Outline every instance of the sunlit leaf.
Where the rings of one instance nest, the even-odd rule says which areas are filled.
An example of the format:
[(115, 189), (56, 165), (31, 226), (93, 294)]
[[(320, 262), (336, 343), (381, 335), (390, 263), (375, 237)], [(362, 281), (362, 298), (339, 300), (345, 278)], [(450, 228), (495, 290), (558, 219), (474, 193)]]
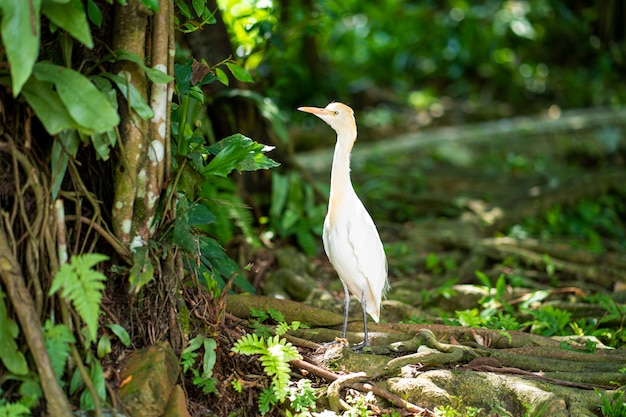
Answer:
[(215, 68), (215, 72), (218, 79), (221, 83), (227, 86), (229, 85), (229, 81), (228, 77), (224, 71), (219, 68)]
[(204, 176), (208, 174), (222, 176), (226, 176), (233, 170), (243, 171), (273, 168), (280, 165), (263, 154), (273, 148), (256, 142), (245, 136), (240, 134), (236, 134), (226, 138), (207, 148), (209, 152), (216, 155), (203, 171)]
[(0, 2), (1, 31), (2, 42), (10, 68), (14, 98), (18, 95), (31, 74), (38, 55), (40, 31), (40, 14), (41, 0), (32, 0), (25, 4), (23, 0), (4, 0)]
[(253, 78), (247, 70), (241, 66), (237, 64), (227, 62), (226, 65), (229, 69), (235, 78), (243, 82), (254, 82)]

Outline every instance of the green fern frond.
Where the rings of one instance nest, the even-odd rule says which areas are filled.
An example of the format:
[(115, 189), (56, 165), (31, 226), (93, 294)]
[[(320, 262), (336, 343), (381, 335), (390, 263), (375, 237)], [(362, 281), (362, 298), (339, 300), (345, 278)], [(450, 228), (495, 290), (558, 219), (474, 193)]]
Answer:
[(98, 320), (100, 309), (100, 303), (105, 286), (106, 276), (100, 272), (92, 269), (96, 264), (109, 259), (107, 256), (99, 254), (86, 254), (79, 256), (72, 256), (70, 263), (62, 265), (55, 276), (48, 295), (52, 295), (61, 289), (60, 296), (72, 303), (73, 306), (87, 326), (88, 333), (91, 341), (95, 341), (97, 336)]
[(60, 380), (65, 368), (71, 349), (70, 344), (75, 343), (75, 339), (69, 328), (63, 324), (53, 325), (51, 321), (47, 320), (44, 326), (45, 346), (50, 358), (51, 364), (56, 376)]
[(259, 406), (259, 410), (262, 415), (266, 414), (271, 408), (274, 405), (278, 402), (278, 400), (272, 388), (268, 389), (264, 389), (261, 393), (258, 400)]
[(245, 335), (236, 342), (231, 350), (236, 353), (239, 353), (245, 355), (263, 354), (267, 354), (267, 348), (263, 339), (260, 339), (258, 335), (253, 333)]

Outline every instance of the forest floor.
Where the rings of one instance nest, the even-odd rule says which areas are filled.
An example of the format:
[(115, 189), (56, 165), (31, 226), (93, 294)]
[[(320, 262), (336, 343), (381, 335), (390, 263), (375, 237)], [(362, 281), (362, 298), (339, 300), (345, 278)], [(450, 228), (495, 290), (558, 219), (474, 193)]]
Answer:
[[(271, 381), (255, 358), (233, 354), (229, 349), (255, 323), (249, 309), (281, 311), (287, 324), (297, 320), (310, 327), (287, 332), (286, 339), (298, 348), (304, 360), (292, 361), (292, 382), (306, 376), (319, 391), (317, 411), (330, 410), (347, 415), (435, 415), (456, 416), (622, 415), (626, 408), (619, 388), (626, 385), (626, 170), (625, 115), (605, 108), (564, 114), (557, 119), (526, 118), (426, 131), (354, 146), (352, 177), (355, 187), (378, 226), (387, 253), (391, 288), (383, 305), (381, 324), (370, 323), (372, 349), (358, 354), (340, 344), (326, 344), (340, 335), (343, 296), (340, 283), (319, 247), (317, 255), (305, 255), (288, 245), (256, 252), (250, 277), (261, 293), (271, 296), (231, 295), (224, 300), (227, 314), (220, 318), (223, 330), (216, 365), (220, 398), (217, 402), (195, 397), (193, 383), (186, 384), (195, 416), (219, 411), (218, 415), (256, 415), (258, 395)], [(328, 150), (297, 157), (308, 178), (327, 178), (331, 157)], [(352, 344), (363, 340), (358, 303), (354, 298), (348, 339)], [(286, 405), (272, 405), (269, 415), (284, 414)], [(235, 393), (230, 385), (234, 379), (243, 384), (242, 394)], [(189, 294), (198, 304), (198, 294)]]

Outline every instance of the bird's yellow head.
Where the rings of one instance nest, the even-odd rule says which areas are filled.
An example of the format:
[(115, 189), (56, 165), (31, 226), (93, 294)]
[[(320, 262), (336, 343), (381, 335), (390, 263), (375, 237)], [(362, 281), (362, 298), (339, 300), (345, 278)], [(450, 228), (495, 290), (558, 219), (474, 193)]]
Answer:
[(353, 110), (347, 105), (337, 102), (332, 102), (324, 108), (308, 107), (298, 107), (299, 111), (307, 112), (315, 115), (323, 120), (337, 132), (339, 138), (345, 137), (350, 138), (353, 142), (356, 137), (357, 129)]

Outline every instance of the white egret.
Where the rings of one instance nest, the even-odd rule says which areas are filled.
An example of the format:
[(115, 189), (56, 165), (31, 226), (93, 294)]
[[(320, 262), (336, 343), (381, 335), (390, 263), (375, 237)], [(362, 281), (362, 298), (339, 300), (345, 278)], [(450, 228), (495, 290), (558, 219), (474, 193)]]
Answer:
[(357, 136), (357, 128), (353, 110), (345, 104), (334, 102), (324, 108), (306, 107), (299, 107), (298, 110), (316, 115), (336, 131), (337, 137), (331, 173), (331, 182), (329, 204), (323, 231), (323, 242), (325, 251), (343, 284), (345, 301), (342, 339), (346, 338), (350, 293), (359, 298), (362, 306), (364, 327), (364, 339), (363, 346), (369, 346), (367, 326), (367, 314), (369, 313), (375, 322), (379, 322), (381, 300), (388, 288), (386, 258), (381, 240), (374, 222), (355, 192), (350, 179), (350, 154)]

